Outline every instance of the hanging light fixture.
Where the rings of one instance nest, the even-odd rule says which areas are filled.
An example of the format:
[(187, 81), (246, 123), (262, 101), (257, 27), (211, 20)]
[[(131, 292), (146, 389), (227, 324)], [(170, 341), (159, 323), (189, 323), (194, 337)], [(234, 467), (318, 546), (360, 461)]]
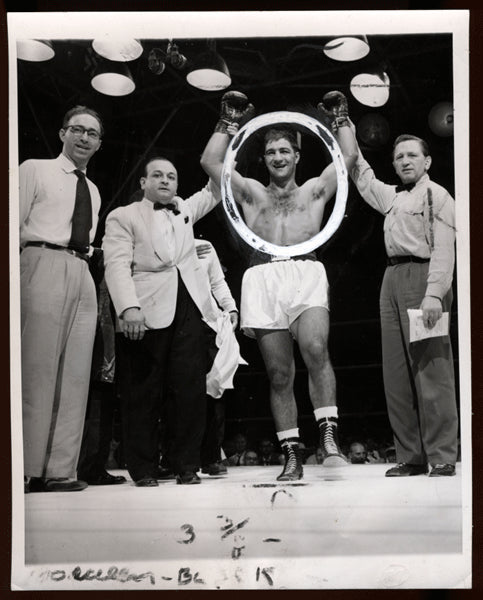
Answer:
[(226, 89), (231, 83), (231, 79), (229, 71), (225, 61), (216, 51), (214, 40), (208, 40), (208, 50), (198, 56), (186, 78), (189, 84), (199, 89), (207, 91), (216, 91)]
[(101, 93), (112, 96), (122, 96), (127, 95), (134, 91), (135, 85), (131, 74), (126, 64), (121, 62), (111, 61), (101, 61), (95, 70), (91, 82), (92, 87)]
[(37, 62), (50, 60), (55, 54), (51, 40), (26, 39), (17, 41), (17, 58), (23, 60)]
[(130, 38), (117, 38), (113, 37), (109, 34), (105, 34), (104, 37), (94, 39), (92, 42), (92, 46), (98, 55), (111, 61), (128, 62), (136, 59), (143, 53), (143, 48), (141, 44), (138, 40)]
[(369, 53), (370, 49), (366, 35), (355, 35), (353, 36), (341, 36), (333, 38), (324, 45), (324, 53), (330, 58), (340, 61), (351, 61), (358, 60), (364, 57)]
[(357, 123), (357, 132), (363, 143), (370, 147), (377, 147), (385, 145), (388, 142), (390, 134), (390, 127), (386, 118), (378, 113), (369, 113), (362, 116)]
[(452, 102), (440, 102), (433, 106), (428, 115), (428, 122), (433, 133), (442, 137), (450, 137), (453, 133), (453, 123), (454, 119), (453, 106)]
[(151, 72), (157, 75), (163, 74), (167, 63), (177, 70), (181, 70), (186, 66), (187, 58), (182, 54), (180, 52), (177, 44), (169, 40), (166, 51), (159, 48), (153, 48), (148, 55), (148, 67)]
[(372, 107), (379, 107), (384, 105), (389, 98), (390, 88), (390, 81), (388, 75), (384, 70), (362, 73), (355, 76), (351, 81), (350, 86), (350, 90), (353, 95), (361, 104)]

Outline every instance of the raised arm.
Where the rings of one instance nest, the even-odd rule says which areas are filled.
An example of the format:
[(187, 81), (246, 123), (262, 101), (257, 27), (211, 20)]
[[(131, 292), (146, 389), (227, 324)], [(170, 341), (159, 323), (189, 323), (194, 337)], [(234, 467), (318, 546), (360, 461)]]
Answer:
[[(318, 104), (317, 109), (323, 118), (329, 119), (331, 126), (333, 132), (342, 152), (342, 156), (344, 160), (348, 173), (355, 166), (358, 153), (358, 148), (355, 135), (350, 125), (347, 100), (344, 94), (338, 91), (332, 91), (324, 95), (323, 101)], [(313, 193), (314, 199), (327, 201), (335, 194), (337, 187), (337, 172), (333, 162), (324, 169), (319, 177), (315, 180)]]
[[(236, 91), (229, 91), (222, 96), (220, 118), (215, 129), (206, 146), (201, 158), (201, 166), (217, 186), (221, 187), (221, 177), (225, 155), (231, 139), (236, 132), (242, 120), (247, 120), (253, 115), (254, 109), (253, 105), (249, 103), (246, 95)], [(247, 180), (233, 169), (231, 181), (232, 188), (235, 198), (238, 202), (243, 202), (243, 198), (247, 196)]]

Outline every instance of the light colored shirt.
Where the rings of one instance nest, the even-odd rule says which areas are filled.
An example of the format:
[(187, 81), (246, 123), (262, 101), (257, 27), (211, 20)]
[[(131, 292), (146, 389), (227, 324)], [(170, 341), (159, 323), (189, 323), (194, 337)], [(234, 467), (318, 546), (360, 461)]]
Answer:
[(412, 190), (396, 192), (396, 186), (383, 183), (376, 178), (374, 172), (360, 152), (351, 174), (352, 178), (361, 196), (369, 205), (385, 215), (384, 228), (384, 236), (387, 255), (392, 256), (410, 255), (430, 259), (426, 290), (425, 295), (439, 297), (441, 300), (451, 287), (453, 274), (455, 255), (455, 227), (454, 200), (443, 187), (431, 181), (427, 174), (423, 175)]
[[(71, 230), (78, 177), (74, 172), (77, 168), (64, 154), (60, 154), (56, 159), (30, 159), (22, 163), (19, 168), (19, 205), (20, 227), (20, 244), (23, 247), (27, 241), (41, 241), (64, 246), (68, 246), (71, 236)], [(86, 178), (91, 198), (92, 208), (92, 223), (89, 238), (92, 244), (96, 232), (101, 201), (98, 189), (95, 184)]]
[(194, 244), (198, 246), (206, 244), (210, 246), (210, 252), (201, 258), (200, 262), (208, 277), (212, 294), (221, 309), (228, 312), (237, 311), (237, 307), (225, 279), (223, 271), (217, 254), (215, 249), (211, 243), (205, 240), (200, 240), (196, 239)]

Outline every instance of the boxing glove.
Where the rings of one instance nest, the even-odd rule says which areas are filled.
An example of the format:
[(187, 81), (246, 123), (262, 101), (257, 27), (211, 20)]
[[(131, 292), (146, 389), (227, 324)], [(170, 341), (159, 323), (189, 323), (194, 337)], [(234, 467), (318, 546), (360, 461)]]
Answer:
[(240, 122), (249, 120), (254, 115), (254, 106), (248, 102), (248, 99), (246, 95), (237, 91), (229, 91), (224, 94), (221, 101), (221, 108), (219, 120), (215, 128), (215, 132), (227, 133), (227, 127), (231, 125), (240, 124)]
[(346, 97), (341, 91), (332, 91), (324, 94), (322, 101), (317, 106), (318, 111), (327, 118), (328, 118), (331, 123), (334, 132), (340, 127), (349, 126), (348, 102)]

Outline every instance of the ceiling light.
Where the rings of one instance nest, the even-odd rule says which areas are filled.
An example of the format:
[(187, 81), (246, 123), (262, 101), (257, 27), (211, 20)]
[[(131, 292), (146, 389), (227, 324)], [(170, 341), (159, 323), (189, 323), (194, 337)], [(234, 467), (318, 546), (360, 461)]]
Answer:
[(388, 142), (390, 134), (390, 127), (386, 118), (378, 113), (368, 113), (360, 118), (357, 124), (357, 132), (362, 142), (370, 147), (377, 147), (385, 145)]
[(92, 87), (101, 93), (112, 96), (122, 96), (127, 95), (134, 91), (135, 85), (131, 74), (128, 68), (124, 63), (118, 62), (110, 62), (106, 61), (97, 67), (91, 80)]
[(216, 91), (226, 89), (231, 83), (231, 77), (227, 66), (224, 60), (216, 51), (214, 46), (214, 42), (211, 42), (207, 51), (199, 55), (195, 61), (190, 71), (187, 75), (187, 80), (189, 84), (199, 89), (207, 91)]
[(428, 122), (433, 133), (442, 137), (450, 137), (453, 133), (453, 123), (454, 119), (453, 112), (453, 104), (449, 102), (440, 102), (433, 106), (428, 116)]
[(342, 36), (334, 38), (325, 44), (324, 49), (324, 53), (330, 58), (340, 61), (351, 61), (358, 60), (364, 57), (369, 53), (370, 49), (366, 35), (357, 35), (355, 36)]
[(370, 73), (362, 73), (354, 77), (350, 84), (350, 90), (354, 97), (362, 104), (372, 107), (379, 107), (385, 104), (389, 98), (390, 86), (390, 81), (386, 72), (372, 72)]
[(44, 61), (51, 59), (55, 54), (51, 40), (26, 39), (26, 40), (17, 40), (17, 58), (24, 60), (37, 62)]
[(97, 38), (93, 40), (92, 45), (97, 54), (109, 60), (124, 62), (135, 60), (142, 54), (143, 48), (139, 41), (135, 39), (125, 38), (113, 38), (107, 34), (102, 38)]

